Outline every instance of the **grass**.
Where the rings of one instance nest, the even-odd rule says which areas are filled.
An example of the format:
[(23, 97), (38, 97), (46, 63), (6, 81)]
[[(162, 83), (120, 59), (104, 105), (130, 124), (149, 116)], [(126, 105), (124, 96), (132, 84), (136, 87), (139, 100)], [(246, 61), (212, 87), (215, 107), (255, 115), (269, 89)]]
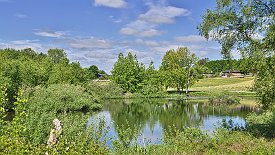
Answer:
[(237, 84), (242, 82), (253, 81), (254, 78), (253, 77), (239, 78), (223, 78), (217, 77), (219, 78), (207, 78), (201, 79), (196, 83), (195, 83), (193, 87), (204, 87), (215, 86), (228, 85), (233, 84)]
[(240, 104), (246, 106), (257, 106), (258, 104), (257, 103), (257, 99), (255, 98), (243, 98), (240, 100)]
[(190, 91), (203, 91), (218, 92), (225, 91), (242, 92), (249, 91), (249, 88), (251, 88), (253, 83), (253, 77), (248, 77), (244, 78), (209, 78), (201, 79), (190, 88)]

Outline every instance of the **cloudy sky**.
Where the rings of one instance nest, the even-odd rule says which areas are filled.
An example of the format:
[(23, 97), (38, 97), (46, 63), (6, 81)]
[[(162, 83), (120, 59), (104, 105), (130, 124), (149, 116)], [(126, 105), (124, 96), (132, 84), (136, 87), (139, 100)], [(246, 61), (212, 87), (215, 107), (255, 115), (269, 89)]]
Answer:
[(198, 35), (197, 25), (201, 22), (201, 17), (207, 9), (215, 8), (215, 0), (0, 0), (0, 17), (1, 21), (0, 28), (0, 48), (14, 48), (18, 49), (27, 48), (32, 48), (37, 51), (41, 52), (45, 52), (50, 48), (64, 48), (71, 61), (78, 61), (84, 67), (96, 64), (99, 68), (109, 72), (117, 58), (117, 55), (121, 52), (125, 54), (130, 51), (137, 55), (138, 59), (146, 65), (152, 60), (157, 68), (164, 54), (168, 50), (183, 46), (187, 46), (191, 51), (201, 58), (220, 59), (221, 55), (219, 54), (220, 46), (216, 42), (208, 41)]

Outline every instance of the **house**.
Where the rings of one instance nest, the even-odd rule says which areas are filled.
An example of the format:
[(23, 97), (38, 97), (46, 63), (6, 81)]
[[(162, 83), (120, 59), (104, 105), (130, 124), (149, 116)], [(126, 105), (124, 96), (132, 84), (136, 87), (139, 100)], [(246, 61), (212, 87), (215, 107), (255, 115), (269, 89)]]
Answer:
[(226, 70), (221, 73), (221, 77), (228, 78), (226, 77), (237, 78), (244, 78), (244, 74), (238, 70)]

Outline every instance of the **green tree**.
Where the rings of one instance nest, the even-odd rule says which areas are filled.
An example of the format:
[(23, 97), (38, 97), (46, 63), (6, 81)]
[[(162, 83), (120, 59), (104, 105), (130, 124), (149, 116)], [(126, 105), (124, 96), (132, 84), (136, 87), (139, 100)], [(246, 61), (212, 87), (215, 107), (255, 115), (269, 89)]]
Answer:
[(163, 87), (160, 76), (160, 72), (154, 68), (154, 65), (152, 61), (151, 61), (148, 67), (145, 71), (145, 76), (142, 83), (142, 89), (139, 90), (139, 93), (146, 97), (155, 97), (162, 96), (163, 94)]
[(94, 79), (98, 78), (98, 75), (101, 74), (105, 74), (107, 73), (103, 70), (99, 70), (99, 68), (95, 65), (90, 66), (89, 68), (85, 68), (85, 69), (87, 76), (88, 79)]
[(176, 87), (178, 92), (179, 92), (185, 88), (186, 90), (186, 95), (188, 92), (188, 90), (191, 85), (201, 76), (201, 71), (202, 71), (199, 64), (198, 63), (198, 59), (195, 54), (190, 53), (190, 52), (187, 47), (182, 47), (175, 50), (171, 50), (167, 51), (162, 60), (162, 63), (160, 69), (164, 83), (166, 87)]
[(64, 51), (63, 49), (59, 49), (55, 48), (57, 49), (49, 49), (48, 52), (48, 56), (54, 64), (59, 63), (62, 61), (67, 61), (68, 63), (67, 55)]
[(125, 58), (122, 53), (119, 54), (118, 59), (114, 65), (114, 66), (111, 72), (112, 74), (112, 80), (122, 88), (126, 91), (131, 93), (136, 92), (142, 87), (144, 78), (145, 78), (145, 67), (143, 64), (139, 63), (136, 56), (134, 56), (129, 52), (127, 56)]
[(243, 56), (247, 56), (255, 59), (255, 68), (256, 72), (255, 89), (258, 94), (261, 98), (261, 103), (266, 107), (272, 103), (274, 103), (275, 97), (275, 90), (273, 88), (275, 84), (274, 78), (275, 80), (273, 62), (266, 59), (274, 56), (275, 46), (274, 47), (275, 19), (275, 0), (216, 0), (218, 6), (213, 10), (207, 10), (206, 14), (203, 17), (203, 21), (198, 27), (201, 34), (208, 39), (210, 38), (219, 42), (222, 46), (221, 52), (225, 58), (231, 58), (231, 50), (235, 48), (239, 50)]

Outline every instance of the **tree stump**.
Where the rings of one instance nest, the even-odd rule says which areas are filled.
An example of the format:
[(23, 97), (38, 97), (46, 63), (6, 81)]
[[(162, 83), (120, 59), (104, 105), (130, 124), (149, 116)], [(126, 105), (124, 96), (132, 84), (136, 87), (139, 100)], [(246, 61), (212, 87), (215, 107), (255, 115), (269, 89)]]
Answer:
[(50, 146), (57, 144), (59, 139), (60, 134), (61, 136), (62, 130), (62, 125), (61, 120), (60, 122), (57, 118), (53, 120), (53, 128), (51, 129), (49, 138), (47, 142), (48, 147), (52, 147)]

